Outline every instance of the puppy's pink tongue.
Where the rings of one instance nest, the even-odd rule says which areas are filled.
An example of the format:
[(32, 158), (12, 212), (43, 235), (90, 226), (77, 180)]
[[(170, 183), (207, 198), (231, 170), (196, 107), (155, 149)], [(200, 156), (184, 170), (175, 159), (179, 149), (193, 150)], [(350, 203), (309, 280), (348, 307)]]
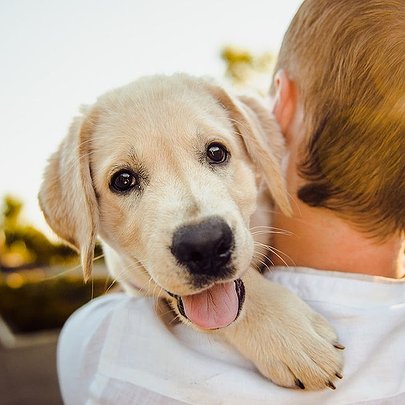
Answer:
[(239, 305), (239, 299), (236, 291), (235, 282), (232, 281), (227, 283), (217, 284), (212, 287), (197, 294), (182, 297), (183, 306), (187, 318), (196, 325), (205, 329), (213, 329), (225, 327), (234, 321), (238, 315)]

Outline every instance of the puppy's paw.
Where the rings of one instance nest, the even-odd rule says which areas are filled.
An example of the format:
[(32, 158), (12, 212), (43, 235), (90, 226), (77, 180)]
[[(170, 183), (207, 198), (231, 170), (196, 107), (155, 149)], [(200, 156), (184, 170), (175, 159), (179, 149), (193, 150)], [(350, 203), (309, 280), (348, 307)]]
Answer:
[(223, 330), (224, 335), (239, 351), (253, 362), (262, 374), (280, 386), (311, 390), (320, 390), (326, 388), (335, 389), (336, 380), (342, 378), (341, 372), (343, 364), (343, 346), (339, 344), (336, 333), (327, 321), (296, 296), (280, 285), (261, 279), (261, 285), (258, 290), (249, 291), (249, 284), (247, 288), (245, 312), (239, 321)]
[(252, 359), (262, 374), (277, 384), (283, 386), (311, 390), (320, 390), (326, 388), (335, 389), (335, 380), (342, 378), (343, 355), (342, 351), (344, 347), (340, 344), (334, 331), (325, 319), (309, 309), (300, 315), (284, 313), (286, 316), (291, 315), (284, 325), (279, 325), (282, 329), (277, 333), (281, 343), (273, 343), (274, 337), (266, 343), (263, 339), (268, 333), (273, 335), (274, 331), (269, 330), (257, 339), (255, 343), (265, 350), (258, 350)]

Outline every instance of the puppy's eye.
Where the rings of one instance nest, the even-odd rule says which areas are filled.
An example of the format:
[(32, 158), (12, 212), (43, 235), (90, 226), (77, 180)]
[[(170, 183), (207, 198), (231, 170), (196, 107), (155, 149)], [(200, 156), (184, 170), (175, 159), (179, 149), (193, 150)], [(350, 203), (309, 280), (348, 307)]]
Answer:
[(120, 170), (112, 176), (110, 183), (110, 188), (113, 192), (122, 193), (127, 192), (136, 187), (139, 187), (139, 180), (136, 174), (129, 170)]
[(213, 164), (217, 164), (224, 163), (228, 158), (229, 153), (228, 152), (226, 148), (222, 144), (218, 143), (212, 143), (208, 145), (207, 150), (207, 156), (209, 160), (209, 162)]

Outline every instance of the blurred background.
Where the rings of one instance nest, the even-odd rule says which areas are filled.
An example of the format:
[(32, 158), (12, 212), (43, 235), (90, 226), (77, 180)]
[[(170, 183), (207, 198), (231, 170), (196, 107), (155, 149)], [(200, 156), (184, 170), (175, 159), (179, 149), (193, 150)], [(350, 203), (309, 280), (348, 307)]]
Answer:
[(97, 96), (110, 89), (127, 83), (143, 75), (162, 73), (169, 74), (181, 71), (196, 75), (210, 76), (244, 91), (265, 93), (270, 85), (272, 69), (284, 32), (302, 0), (273, 1), (269, 0), (219, 0), (215, 1), (173, 0), (42, 0), (34, 2), (27, 0), (0, 0), (0, 138), (0, 404), (61, 404), (56, 374), (55, 352), (58, 332), (69, 315), (77, 308), (96, 296), (106, 293), (114, 285), (104, 266), (101, 247), (96, 248), (95, 272), (91, 282), (83, 284), (78, 256), (57, 240), (46, 225), (38, 206), (37, 195), (46, 161), (64, 136), (71, 120), (77, 113), (80, 105), (93, 103)]

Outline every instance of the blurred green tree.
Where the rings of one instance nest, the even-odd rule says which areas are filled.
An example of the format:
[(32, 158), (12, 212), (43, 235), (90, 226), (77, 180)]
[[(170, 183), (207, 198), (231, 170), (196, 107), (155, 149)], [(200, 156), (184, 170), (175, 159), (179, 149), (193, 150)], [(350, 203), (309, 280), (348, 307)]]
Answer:
[[(77, 253), (68, 247), (60, 243), (55, 243), (50, 240), (40, 231), (25, 221), (22, 214), (24, 204), (18, 199), (7, 195), (3, 201), (0, 216), (0, 314), (14, 333), (22, 333), (61, 327), (72, 312), (92, 298), (102, 294), (108, 289), (108, 284), (112, 285), (106, 273), (102, 271), (93, 276), (91, 283), (84, 284), (82, 277)], [(98, 245), (94, 254), (98, 256), (102, 251)]]
[(270, 86), (272, 74), (275, 62), (275, 55), (271, 52), (266, 52), (259, 54), (255, 54), (245, 49), (230, 45), (224, 47), (221, 52), (221, 58), (226, 64), (225, 76), (233, 85), (244, 89), (248, 88), (261, 94), (266, 94)]
[(34, 227), (23, 220), (22, 215), (23, 204), (20, 200), (8, 195), (4, 197), (2, 208), (2, 214), (0, 218), (0, 270), (11, 270), (64, 263), (77, 259), (77, 254), (70, 248), (60, 243), (53, 243), (41, 232)]

